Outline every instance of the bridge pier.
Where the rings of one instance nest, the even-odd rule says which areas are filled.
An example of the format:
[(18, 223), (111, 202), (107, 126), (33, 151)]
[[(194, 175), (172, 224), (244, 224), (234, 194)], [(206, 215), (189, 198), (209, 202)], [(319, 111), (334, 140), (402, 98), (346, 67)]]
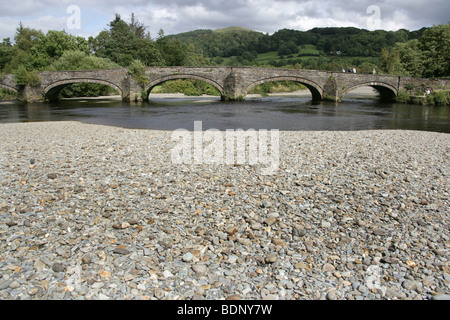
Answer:
[(342, 100), (342, 97), (339, 96), (339, 93), (336, 78), (335, 78), (332, 73), (327, 80), (325, 82), (323, 88), (322, 100), (325, 101), (329, 101), (336, 102)]
[(244, 84), (244, 80), (241, 75), (235, 73), (231, 67), (231, 71), (229, 74), (224, 80), (224, 91), (221, 97), (222, 101), (243, 101), (247, 93)]
[(143, 88), (137, 84), (133, 77), (132, 78), (129, 74), (121, 81), (121, 85), (122, 89), (121, 91), (122, 97), (122, 101), (125, 102), (140, 102), (144, 100), (147, 98), (144, 99), (143, 94), (144, 88)]
[(19, 100), (26, 103), (42, 102), (44, 101), (44, 97), (40, 86), (36, 87), (34, 87), (29, 85), (25, 85), (27, 86), (19, 86), (17, 92), (18, 92)]

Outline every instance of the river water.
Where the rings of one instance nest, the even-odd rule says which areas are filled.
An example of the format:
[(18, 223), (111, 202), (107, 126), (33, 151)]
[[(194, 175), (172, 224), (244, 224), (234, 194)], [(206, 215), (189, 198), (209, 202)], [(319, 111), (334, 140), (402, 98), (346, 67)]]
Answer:
[(305, 94), (272, 96), (266, 97), (252, 96), (241, 102), (222, 102), (218, 97), (187, 97), (150, 95), (150, 102), (140, 103), (124, 103), (117, 98), (64, 100), (54, 103), (21, 104), (13, 102), (0, 102), (0, 123), (48, 121), (79, 121), (83, 123), (98, 124), (140, 129), (174, 130), (182, 128), (189, 130), (194, 130), (194, 121), (202, 121), (203, 130), (213, 128), (221, 130), (232, 129), (266, 129), (320, 131), (332, 130), (343, 131), (384, 129), (418, 130), (450, 133), (450, 107), (424, 106), (380, 102), (375, 95), (367, 94), (367, 90), (350, 94), (341, 103), (321, 102), (316, 103), (311, 101), (311, 96)]

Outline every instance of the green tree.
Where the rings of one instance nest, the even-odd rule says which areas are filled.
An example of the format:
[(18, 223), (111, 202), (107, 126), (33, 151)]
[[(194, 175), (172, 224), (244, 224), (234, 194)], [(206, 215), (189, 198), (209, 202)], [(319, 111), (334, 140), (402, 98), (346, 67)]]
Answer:
[(368, 74), (372, 74), (372, 73), (374, 69), (377, 70), (377, 66), (374, 64), (366, 61), (359, 65), (359, 73)]
[(298, 53), (298, 48), (294, 41), (290, 40), (291, 41), (284, 42), (281, 44), (279, 49), (278, 50), (278, 54), (281, 56), (293, 54)]
[(33, 70), (27, 70), (27, 69), (24, 65), (20, 65), (16, 70), (14, 76), (15, 81), (16, 85), (22, 86), (29, 85), (34, 86), (38, 86), (40, 83), (40, 79), (38, 74)]
[(140, 85), (143, 90), (148, 81), (146, 74), (145, 75), (146, 70), (146, 66), (139, 60), (134, 60), (130, 65), (128, 68), (129, 69), (128, 73), (134, 78), (138, 85)]
[(207, 59), (201, 54), (196, 53), (195, 50), (194, 46), (191, 44), (185, 47), (186, 51), (186, 55), (183, 62), (183, 65), (188, 66), (206, 66), (211, 64), (209, 60)]
[(31, 29), (23, 26), (21, 22), (17, 28), (16, 27), (16, 32), (14, 37), (15, 45), (18, 49), (25, 52), (29, 52), (31, 49), (37, 42), (39, 38), (42, 34), (42, 32), (35, 29)]
[(450, 75), (450, 61), (449, 57), (450, 47), (450, 23), (445, 25), (441, 25), (435, 26), (425, 31), (419, 39), (418, 48), (423, 52), (423, 76), (428, 77), (441, 77)]
[(10, 38), (5, 38), (1, 44), (0, 42), (0, 71), (2, 71), (8, 65), (9, 65), (13, 57), (13, 47), (11, 43)]
[(164, 64), (164, 60), (154, 42), (146, 35), (144, 26), (133, 16), (130, 24), (121, 19), (120, 15), (116, 15), (115, 19), (110, 22), (110, 27), (108, 31), (103, 31), (95, 38), (90, 38), (89, 41), (90, 46), (97, 56), (107, 58), (123, 67), (127, 67), (135, 60), (139, 60), (148, 66), (160, 65)]
[(36, 44), (39, 38), (42, 34), (39, 30), (32, 29), (25, 27), (20, 23), (16, 30), (14, 37), (14, 45), (7, 50), (11, 53), (11, 58), (7, 64), (3, 68), (4, 73), (13, 73), (22, 65), (28, 65), (28, 60), (29, 54), (31, 50)]
[(42, 70), (58, 59), (67, 51), (76, 50), (89, 53), (89, 48), (88, 43), (85, 38), (68, 34), (63, 31), (57, 31), (51, 30), (45, 35), (39, 35), (37, 42), (30, 50), (28, 61), (28, 66), (37, 70)]
[(417, 77), (442, 77), (450, 75), (450, 59), (448, 59), (448, 53), (450, 50), (450, 25), (440, 25), (424, 30), (419, 39), (413, 39), (407, 42), (397, 43), (393, 48), (383, 48), (380, 58), (380, 64), (384, 72), (395, 75), (403, 75)]
[(46, 68), (46, 70), (53, 71), (78, 70), (89, 70), (102, 69), (117, 68), (120, 66), (118, 64), (114, 63), (108, 59), (98, 57), (90, 55), (82, 51), (73, 50), (71, 51), (65, 51), (61, 57)]
[(169, 39), (162, 34), (162, 36), (160, 36), (156, 42), (158, 48), (165, 60), (165, 65), (170, 66), (180, 66), (184, 65), (184, 62), (187, 57), (187, 47), (178, 39)]
[(149, 33), (146, 33), (146, 29), (145, 25), (141, 22), (139, 20), (135, 15), (134, 13), (131, 13), (130, 21), (129, 26), (131, 31), (134, 35), (136, 37), (140, 39), (144, 39), (145, 38), (150, 39)]
[(389, 49), (384, 47), (381, 52), (379, 64), (383, 72), (393, 75), (407, 75), (402, 65), (401, 60), (400, 49), (396, 47)]
[(399, 51), (400, 59), (401, 63), (406, 75), (414, 77), (422, 77), (424, 74), (424, 57), (423, 52), (419, 47), (419, 39), (415, 39), (404, 43), (398, 43), (395, 48)]

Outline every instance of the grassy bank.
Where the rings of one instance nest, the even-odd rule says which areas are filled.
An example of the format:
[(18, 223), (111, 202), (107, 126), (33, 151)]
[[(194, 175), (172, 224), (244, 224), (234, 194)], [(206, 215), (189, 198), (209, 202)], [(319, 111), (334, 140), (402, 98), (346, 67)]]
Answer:
[(400, 103), (404, 103), (422, 105), (427, 105), (446, 106), (450, 105), (450, 90), (445, 90), (437, 91), (427, 95), (425, 92), (411, 92), (407, 90), (399, 90), (398, 95), (396, 101)]

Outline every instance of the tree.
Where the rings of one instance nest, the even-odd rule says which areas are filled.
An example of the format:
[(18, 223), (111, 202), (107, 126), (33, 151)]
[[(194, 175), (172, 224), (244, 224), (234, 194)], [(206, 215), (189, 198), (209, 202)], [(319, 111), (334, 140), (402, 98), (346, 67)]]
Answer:
[(394, 75), (406, 75), (400, 57), (400, 51), (398, 47), (395, 47), (391, 49), (385, 48), (383, 48), (380, 57), (380, 66), (383, 72)]
[(115, 63), (114, 63), (108, 59), (92, 56), (82, 51), (73, 50), (71, 51), (65, 51), (61, 57), (46, 68), (46, 70), (53, 71), (78, 70), (87, 70), (104, 69), (115, 68), (120, 67)]
[(29, 85), (34, 86), (38, 86), (40, 83), (40, 79), (37, 73), (34, 70), (28, 71), (24, 65), (20, 65), (15, 72), (14, 77), (14, 78), (16, 85), (22, 86)]
[(163, 36), (159, 38), (156, 42), (158, 48), (165, 60), (165, 65), (170, 66), (180, 66), (184, 65), (184, 62), (187, 57), (187, 47), (178, 39), (172, 39), (170, 40)]
[(61, 57), (64, 53), (66, 51), (76, 50), (84, 52), (88, 55), (89, 49), (88, 43), (85, 38), (68, 34), (63, 31), (59, 31), (49, 30), (46, 35), (40, 34), (36, 43), (30, 50), (28, 61), (28, 67), (38, 70), (42, 70)]
[(13, 73), (22, 65), (26, 65), (28, 62), (28, 57), (31, 50), (37, 43), (38, 39), (43, 33), (34, 29), (26, 28), (20, 23), (16, 30), (14, 37), (14, 45), (8, 49), (9, 48), (3, 48), (10, 52), (10, 59), (8, 63), (2, 68), (5, 73)]
[(289, 55), (298, 53), (298, 47), (291, 39), (290, 41), (284, 42), (280, 45), (278, 52), (279, 55)]
[(110, 29), (103, 31), (95, 38), (89, 39), (90, 46), (97, 56), (107, 58), (123, 67), (129, 66), (135, 60), (141, 60), (146, 66), (158, 65), (162, 65), (164, 60), (154, 42), (145, 35), (145, 27), (132, 14), (132, 20), (129, 24), (122, 20), (118, 14), (110, 24)]
[(10, 38), (5, 38), (1, 44), (0, 42), (0, 71), (2, 71), (11, 61), (13, 57), (13, 47), (11, 43)]
[(130, 21), (129, 26), (131, 31), (134, 35), (136, 37), (140, 39), (143, 39), (148, 37), (150, 40), (149, 33), (146, 33), (146, 28), (144, 24), (140, 22), (138, 18), (133, 14), (135, 13), (131, 13)]
[(14, 37), (15, 45), (18, 49), (25, 52), (29, 52), (32, 47), (36, 44), (39, 38), (42, 34), (42, 32), (35, 29), (31, 29), (23, 26), (21, 22), (20, 23), (18, 28), (16, 28), (16, 32)]
[(399, 52), (401, 64), (402, 64), (402, 68), (406, 71), (406, 75), (414, 77), (420, 77), (424, 76), (424, 56), (422, 52), (419, 47), (419, 40), (415, 39), (404, 43), (399, 43), (395, 46)]
[(426, 77), (441, 77), (450, 75), (450, 60), (448, 56), (450, 51), (450, 23), (445, 25), (441, 25), (435, 26), (425, 31), (419, 39), (418, 48), (423, 52), (423, 63), (424, 69), (422, 74)]
[(398, 43), (390, 49), (384, 48), (381, 53), (380, 60), (382, 69), (389, 74), (410, 76), (417, 77), (442, 77), (450, 75), (450, 61), (448, 58), (448, 53), (450, 50), (450, 25), (439, 25), (424, 31), (419, 39), (413, 39), (407, 42), (402, 43)]
[(130, 65), (128, 68), (129, 69), (128, 73), (133, 77), (138, 85), (143, 89), (144, 89), (146, 84), (147, 84), (148, 80), (145, 73), (146, 71), (146, 66), (139, 60), (134, 60)]

